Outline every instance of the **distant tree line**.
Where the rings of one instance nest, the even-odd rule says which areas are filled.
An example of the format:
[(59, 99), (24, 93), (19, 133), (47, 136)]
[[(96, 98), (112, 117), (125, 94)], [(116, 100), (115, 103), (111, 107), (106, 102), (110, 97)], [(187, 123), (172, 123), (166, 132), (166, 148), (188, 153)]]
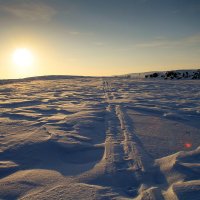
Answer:
[(192, 72), (190, 75), (190, 73), (186, 71), (187, 72), (181, 72), (183, 73), (176, 71), (168, 71), (163, 74), (164, 73), (154, 73), (147, 75), (145, 75), (145, 78), (157, 78), (159, 77), (165, 79), (165, 80), (170, 79), (188, 79), (186, 78), (195, 79), (200, 79), (200, 69), (196, 70), (198, 71)]

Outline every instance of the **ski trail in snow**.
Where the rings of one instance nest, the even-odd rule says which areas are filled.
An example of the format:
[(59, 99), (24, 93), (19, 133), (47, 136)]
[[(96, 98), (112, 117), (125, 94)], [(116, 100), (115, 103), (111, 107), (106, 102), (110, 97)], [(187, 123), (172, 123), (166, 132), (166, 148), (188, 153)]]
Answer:
[[(91, 170), (87, 172), (79, 177), (79, 181), (83, 181), (92, 184), (107, 186), (111, 186), (115, 192), (123, 196), (136, 197), (143, 191), (145, 191), (151, 197), (155, 199), (163, 199), (161, 190), (159, 188), (155, 187), (157, 183), (155, 183), (155, 176), (159, 176), (156, 169), (154, 167), (154, 161), (148, 153), (144, 148), (141, 142), (136, 135), (133, 128), (130, 123), (129, 118), (124, 107), (123, 103), (118, 102), (116, 97), (117, 93), (116, 88), (113, 88), (110, 82), (106, 80), (103, 80), (103, 90), (105, 98), (106, 111), (105, 120), (105, 127), (106, 133), (104, 146), (105, 146), (104, 154), (102, 160)], [(151, 192), (155, 190), (157, 192)]]
[[(150, 157), (145, 151), (136, 135), (135, 135), (128, 122), (127, 116), (123, 108), (120, 104), (114, 102), (115, 98), (115, 94), (112, 87), (108, 81), (104, 81), (103, 83), (106, 101), (107, 101), (107, 107), (106, 109), (108, 113), (106, 121), (107, 121), (107, 127), (105, 147), (105, 153), (104, 157), (108, 163), (113, 161), (116, 163), (115, 167), (117, 171), (122, 170), (135, 170), (139, 172), (143, 172), (147, 171), (150, 166), (152, 165), (153, 161)], [(119, 163), (127, 163), (122, 167)]]
[(107, 109), (106, 126), (107, 129), (106, 134), (104, 160), (107, 173), (112, 173), (113, 184), (115, 181), (116, 186), (120, 188), (119, 190), (126, 195), (133, 197), (137, 196), (144, 191), (150, 198), (162, 200), (163, 198), (162, 190), (157, 187), (157, 181), (155, 177), (159, 177), (160, 175), (158, 171), (154, 166), (154, 160), (148, 153), (143, 146), (142, 142), (139, 139), (135, 133), (125, 109), (123, 104), (116, 101), (116, 88), (112, 88), (112, 85), (108, 81), (104, 81), (103, 84), (104, 91), (107, 104), (106, 111)]

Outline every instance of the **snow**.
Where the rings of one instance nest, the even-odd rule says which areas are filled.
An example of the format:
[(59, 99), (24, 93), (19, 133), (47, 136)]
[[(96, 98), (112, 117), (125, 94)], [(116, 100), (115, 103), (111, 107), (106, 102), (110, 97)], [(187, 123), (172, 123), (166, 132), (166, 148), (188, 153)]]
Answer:
[(200, 110), (200, 80), (167, 80), (133, 79), (121, 77), (105, 77), (101, 78), (87, 77), (51, 76), (23, 79), (25, 80), (8, 80), (0, 81), (0, 199), (100, 199), (171, 200), (200, 199)]

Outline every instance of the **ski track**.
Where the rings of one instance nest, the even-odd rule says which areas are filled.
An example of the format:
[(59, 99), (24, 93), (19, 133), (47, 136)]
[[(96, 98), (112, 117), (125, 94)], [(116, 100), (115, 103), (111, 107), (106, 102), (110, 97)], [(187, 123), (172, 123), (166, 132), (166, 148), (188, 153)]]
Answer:
[[(160, 181), (155, 178), (160, 176), (160, 172), (157, 167), (154, 166), (154, 160), (148, 153), (144, 148), (142, 143), (134, 132), (134, 130), (129, 121), (129, 117), (126, 113), (124, 103), (120, 103), (116, 101), (116, 88), (113, 88), (111, 84), (108, 80), (103, 80), (103, 89), (105, 97), (106, 107), (105, 126), (106, 134), (104, 146), (105, 146), (104, 153), (102, 160), (91, 170), (80, 176), (79, 180), (90, 184), (94, 184), (111, 187), (114, 194), (112, 198), (119, 198), (119, 196), (123, 196), (127, 198), (133, 198), (138, 196), (142, 190), (145, 190), (150, 199), (153, 198), (162, 200), (163, 196), (161, 191), (158, 187)], [(153, 187), (153, 190), (148, 191), (148, 189)]]
[[(109, 161), (110, 160), (115, 162), (117, 171), (124, 170), (136, 170), (142, 172), (148, 170), (148, 165), (152, 163), (152, 160), (141, 145), (141, 143), (137, 137), (131, 129), (127, 122), (127, 117), (122, 105), (117, 103), (113, 103), (112, 100), (115, 100), (115, 93), (112, 91), (114, 90), (108, 82), (104, 80), (104, 88), (107, 105), (106, 109), (108, 113), (107, 116), (107, 126), (105, 146), (106, 147), (112, 146), (111, 147), (113, 150), (105, 148), (105, 153), (106, 151), (105, 159)], [(117, 163), (126, 163), (125, 168), (121, 168)]]
[(109, 81), (103, 81), (103, 86), (105, 94), (105, 98), (107, 103), (106, 111), (107, 110), (106, 122), (107, 122), (106, 126), (107, 128), (106, 132), (105, 149), (104, 159), (106, 163), (106, 170), (108, 170), (108, 173), (112, 173), (115, 174), (120, 173), (120, 178), (117, 176), (115, 182), (117, 182), (122, 190), (127, 195), (132, 197), (138, 195), (136, 191), (137, 191), (142, 182), (145, 186), (146, 184), (146, 189), (152, 187), (152, 184), (155, 185), (154, 181), (153, 165), (154, 161), (144, 148), (141, 142), (134, 133), (133, 129), (128, 121), (128, 117), (122, 103), (115, 103), (116, 97), (115, 90)]

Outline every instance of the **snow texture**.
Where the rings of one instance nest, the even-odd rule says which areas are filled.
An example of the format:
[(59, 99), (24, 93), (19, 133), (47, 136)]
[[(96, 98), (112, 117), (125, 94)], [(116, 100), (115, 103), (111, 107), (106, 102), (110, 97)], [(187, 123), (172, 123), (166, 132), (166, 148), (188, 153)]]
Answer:
[(50, 199), (111, 199), (160, 200), (200, 200), (200, 194), (200, 94), (200, 80), (166, 80), (132, 79), (121, 77), (102, 78), (82, 77), (51, 76), (25, 79), (26, 80), (5, 80), (0, 82), (0, 199), (10, 200), (15, 199), (41, 200)]

